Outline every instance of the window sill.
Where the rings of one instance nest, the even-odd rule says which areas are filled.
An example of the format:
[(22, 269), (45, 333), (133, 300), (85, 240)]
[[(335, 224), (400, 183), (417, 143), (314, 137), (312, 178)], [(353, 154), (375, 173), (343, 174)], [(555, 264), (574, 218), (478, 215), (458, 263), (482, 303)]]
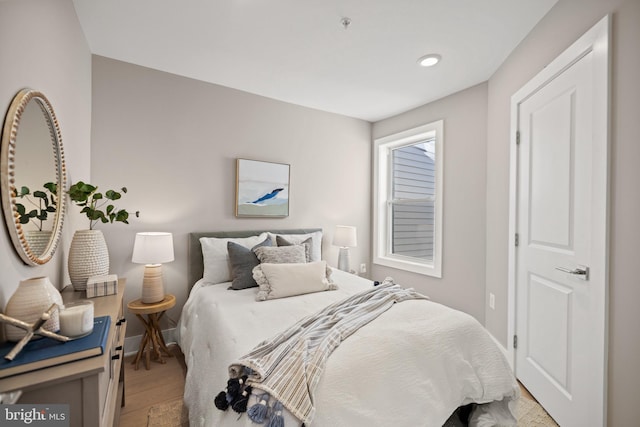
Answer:
[(440, 266), (430, 265), (432, 264), (426, 264), (393, 258), (385, 257), (374, 257), (373, 263), (377, 265), (388, 267), (420, 274), (433, 277), (440, 278), (442, 277)]

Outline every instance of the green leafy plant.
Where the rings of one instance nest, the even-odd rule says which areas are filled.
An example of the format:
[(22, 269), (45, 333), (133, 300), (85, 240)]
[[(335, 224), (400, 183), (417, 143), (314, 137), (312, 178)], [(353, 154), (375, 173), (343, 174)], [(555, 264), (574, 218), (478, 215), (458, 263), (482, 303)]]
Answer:
[(20, 224), (27, 224), (30, 222), (36, 225), (37, 229), (42, 231), (44, 223), (48, 218), (49, 214), (55, 213), (57, 206), (57, 183), (49, 182), (42, 185), (46, 191), (41, 190), (37, 190), (32, 193), (28, 187), (22, 186), (18, 191), (17, 187), (13, 192), (13, 197), (21, 199), (27, 202), (30, 206), (30, 210), (22, 203), (15, 204)]
[[(82, 208), (81, 213), (85, 213), (90, 222), (89, 230), (93, 230), (95, 225), (99, 222), (104, 223), (122, 222), (128, 225), (129, 212), (125, 209), (117, 209), (111, 202), (121, 199), (123, 193), (127, 193), (126, 187), (122, 187), (120, 191), (108, 190), (103, 193), (97, 191), (99, 187), (79, 181), (70, 187), (68, 193), (72, 202)], [(136, 211), (134, 216), (139, 217), (139, 211)]]

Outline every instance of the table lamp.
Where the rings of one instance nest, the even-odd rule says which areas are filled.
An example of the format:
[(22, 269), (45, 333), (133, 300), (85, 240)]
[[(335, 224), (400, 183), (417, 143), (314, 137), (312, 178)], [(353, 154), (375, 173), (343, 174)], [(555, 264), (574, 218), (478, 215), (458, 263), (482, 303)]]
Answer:
[(144, 303), (155, 303), (164, 300), (164, 288), (162, 276), (162, 263), (174, 261), (173, 242), (172, 234), (167, 232), (141, 232), (136, 234), (134, 245), (132, 260), (133, 263), (145, 264), (145, 268), (143, 280), (141, 301)]
[(349, 260), (349, 247), (357, 247), (356, 227), (336, 225), (333, 240), (333, 245), (341, 247), (340, 248), (338, 263), (338, 269), (344, 271), (350, 271)]

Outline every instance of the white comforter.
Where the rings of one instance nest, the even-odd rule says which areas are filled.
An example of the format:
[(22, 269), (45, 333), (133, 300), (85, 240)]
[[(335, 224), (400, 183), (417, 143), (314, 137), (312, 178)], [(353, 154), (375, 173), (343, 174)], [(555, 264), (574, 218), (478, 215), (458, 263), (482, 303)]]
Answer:
[[(330, 357), (315, 394), (316, 415), (310, 427), (375, 426), (413, 427), (417, 426), (440, 427), (457, 407), (471, 402), (484, 403), (503, 399), (510, 400), (519, 397), (518, 385), (504, 356), (481, 325), (471, 316), (430, 301), (415, 300), (397, 304), (343, 342)], [(274, 335), (303, 317), (369, 286), (371, 282), (337, 270), (333, 275), (340, 289), (262, 302), (255, 302), (256, 288), (239, 291), (227, 290), (228, 284), (209, 285), (201, 281), (195, 285), (183, 310), (178, 329), (179, 341), (188, 367), (184, 399), (189, 409), (190, 425), (220, 427), (235, 426), (256, 427), (245, 414), (241, 416), (231, 410), (222, 412), (213, 405), (214, 396), (225, 388), (230, 363), (247, 353), (261, 341)], [(284, 419), (287, 427), (297, 427), (301, 423), (287, 412)]]

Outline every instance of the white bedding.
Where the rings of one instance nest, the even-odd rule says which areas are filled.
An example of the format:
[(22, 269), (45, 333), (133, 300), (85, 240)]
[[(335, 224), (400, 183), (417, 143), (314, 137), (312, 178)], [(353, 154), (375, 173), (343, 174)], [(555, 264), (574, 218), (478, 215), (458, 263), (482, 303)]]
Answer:
[[(374, 426), (412, 427), (416, 426), (441, 427), (457, 407), (471, 402), (484, 403), (503, 399), (512, 400), (519, 396), (518, 386), (505, 358), (481, 325), (470, 316), (431, 301), (406, 301), (397, 304), (343, 342), (330, 357), (315, 394), (316, 416), (307, 427)], [(340, 289), (260, 302), (255, 301), (256, 288), (234, 291), (228, 290), (228, 284), (209, 285), (200, 280), (194, 287), (183, 310), (178, 329), (179, 341), (188, 367), (184, 400), (189, 409), (190, 425), (224, 427), (231, 426), (256, 427), (244, 413), (241, 417), (230, 409), (223, 413), (214, 406), (213, 399), (226, 385), (229, 364), (248, 352), (260, 342), (278, 333), (298, 320), (371, 285), (370, 281), (336, 270), (333, 277)], [(287, 413), (285, 417), (286, 427), (300, 426), (300, 422)], [(252, 397), (249, 406), (256, 402)]]

